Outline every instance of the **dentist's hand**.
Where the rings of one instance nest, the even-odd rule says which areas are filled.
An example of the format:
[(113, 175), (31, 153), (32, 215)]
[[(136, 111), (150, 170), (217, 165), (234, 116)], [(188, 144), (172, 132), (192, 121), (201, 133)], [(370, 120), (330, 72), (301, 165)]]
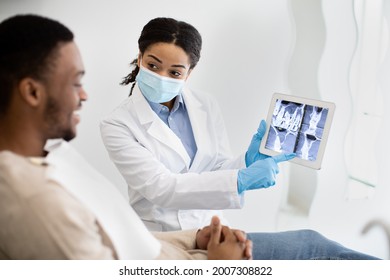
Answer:
[(267, 158), (262, 160), (258, 160), (248, 167), (238, 171), (238, 177), (237, 181), (238, 193), (240, 194), (245, 191), (257, 189), (262, 188), (267, 188), (274, 185), (275, 183), (276, 176), (279, 172), (279, 168), (277, 164), (280, 162), (287, 161), (295, 157), (296, 155), (294, 152), (289, 154), (283, 154)]
[(257, 130), (256, 134), (253, 135), (251, 142), (245, 155), (245, 162), (247, 167), (248, 167), (255, 162), (259, 160), (265, 159), (270, 157), (268, 156), (260, 153), (259, 150), (260, 144), (265, 133), (266, 129), (266, 122), (263, 120), (261, 120), (260, 124)]

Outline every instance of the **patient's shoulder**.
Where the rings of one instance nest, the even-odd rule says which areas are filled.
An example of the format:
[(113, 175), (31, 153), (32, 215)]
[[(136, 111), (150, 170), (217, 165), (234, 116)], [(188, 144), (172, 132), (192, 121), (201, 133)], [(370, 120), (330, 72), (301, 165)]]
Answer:
[(0, 247), (5, 255), (0, 254), (0, 258), (21, 259), (113, 259), (113, 250), (102, 238), (102, 230), (99, 226), (94, 214), (75, 198), (62, 186), (47, 176), (50, 167), (38, 159), (31, 159), (19, 156), (9, 152), (0, 152), (0, 228), (7, 228), (7, 231), (0, 231)]
[(26, 197), (31, 196), (42, 191), (46, 186), (45, 182), (46, 180), (46, 174), (48, 166), (45, 163), (43, 158), (27, 158), (8, 151), (2, 151), (0, 154), (0, 187), (3, 191), (12, 192), (16, 195)]

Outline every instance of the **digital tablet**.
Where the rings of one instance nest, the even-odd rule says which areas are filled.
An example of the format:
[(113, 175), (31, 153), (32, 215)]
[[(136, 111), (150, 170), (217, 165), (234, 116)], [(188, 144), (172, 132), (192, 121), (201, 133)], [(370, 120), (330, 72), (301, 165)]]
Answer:
[(320, 169), (334, 113), (335, 107), (334, 103), (277, 93), (275, 93), (272, 98), (266, 122), (267, 126), (266, 131), (260, 146), (260, 152), (264, 154), (272, 156), (284, 153), (296, 153), (296, 157), (289, 162), (291, 162), (315, 169)]

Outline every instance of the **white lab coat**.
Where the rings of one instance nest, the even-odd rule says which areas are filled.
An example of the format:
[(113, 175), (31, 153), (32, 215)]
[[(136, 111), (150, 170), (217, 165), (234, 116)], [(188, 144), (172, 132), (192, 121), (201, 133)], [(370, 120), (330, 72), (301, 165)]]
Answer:
[(183, 95), (191, 123), (197, 147), (197, 152), (191, 166), (189, 156), (181, 141), (176, 135), (154, 112), (136, 85), (132, 95), (121, 103), (112, 113), (101, 122), (100, 126), (102, 138), (110, 157), (128, 184), (130, 204), (150, 230), (157, 231), (167, 231), (194, 228), (199, 228), (210, 223), (211, 216), (216, 215), (223, 219), (222, 211), (216, 209), (229, 209), (240, 208), (242, 204), (242, 197), (237, 192), (237, 169), (245, 167), (244, 155), (232, 160), (226, 132), (219, 108), (214, 100), (209, 96), (185, 89)]

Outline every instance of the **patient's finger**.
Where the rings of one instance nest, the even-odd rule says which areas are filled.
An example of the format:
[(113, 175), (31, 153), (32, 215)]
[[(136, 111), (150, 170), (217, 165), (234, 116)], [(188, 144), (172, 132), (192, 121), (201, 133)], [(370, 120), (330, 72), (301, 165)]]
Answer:
[(235, 229), (234, 231), (233, 229), (234, 234), (235, 234), (238, 241), (241, 242), (245, 242), (247, 238), (246, 235), (247, 234), (243, 231)]
[(211, 220), (210, 229), (211, 229), (210, 238), (210, 243), (215, 244), (219, 244), (220, 242), (222, 227), (222, 226), (218, 217), (217, 216), (213, 216)]
[(251, 240), (246, 240), (245, 245), (245, 250), (244, 254), (247, 259), (249, 260), (253, 259), (252, 250), (253, 252), (253, 244)]

